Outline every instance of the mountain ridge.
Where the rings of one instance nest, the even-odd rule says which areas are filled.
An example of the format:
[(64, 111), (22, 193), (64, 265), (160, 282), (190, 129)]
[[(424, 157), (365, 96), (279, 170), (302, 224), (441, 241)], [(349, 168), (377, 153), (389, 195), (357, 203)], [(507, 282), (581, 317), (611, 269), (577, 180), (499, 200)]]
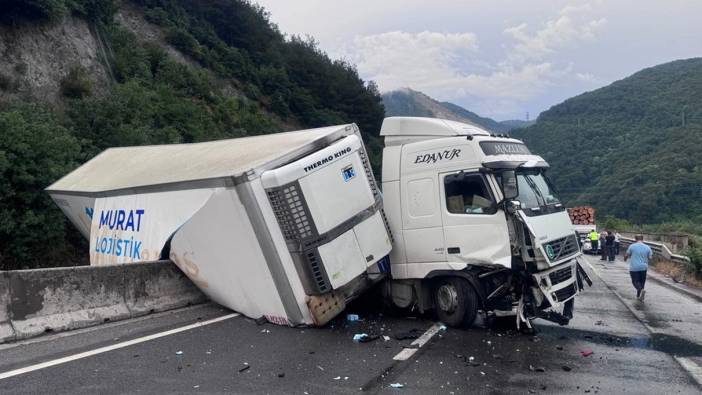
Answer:
[(594, 205), (602, 215), (612, 215), (638, 223), (658, 223), (672, 221), (702, 221), (702, 156), (698, 155), (702, 142), (702, 79), (702, 57), (673, 61), (644, 69), (602, 88), (572, 97), (540, 114), (534, 125), (510, 132), (513, 136), (524, 140), (534, 152), (543, 156), (552, 166), (550, 172), (557, 188), (561, 190), (565, 202), (570, 205)]
[(460, 106), (446, 101), (440, 102), (421, 92), (408, 88), (404, 88), (387, 92), (382, 95), (386, 116), (414, 116), (440, 118), (472, 124), (482, 127), (490, 131), (498, 133), (503, 133), (511, 130), (510, 126), (486, 117), (481, 116)]

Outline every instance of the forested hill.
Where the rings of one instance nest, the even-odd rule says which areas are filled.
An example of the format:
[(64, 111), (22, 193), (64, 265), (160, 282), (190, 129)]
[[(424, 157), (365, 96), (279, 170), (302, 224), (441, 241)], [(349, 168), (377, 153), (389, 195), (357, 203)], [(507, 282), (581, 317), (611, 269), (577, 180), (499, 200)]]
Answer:
[(382, 97), (387, 116), (412, 116), (442, 118), (477, 125), (494, 132), (505, 132), (511, 129), (512, 127), (489, 118), (481, 116), (464, 108), (449, 102), (440, 102), (421, 92), (405, 88), (385, 93)]
[(702, 57), (676, 61), (643, 70), (603, 88), (574, 97), (542, 113), (533, 126), (512, 132), (514, 136), (525, 140), (534, 152), (542, 154), (552, 167), (550, 174), (568, 205), (591, 204), (599, 208), (598, 217), (609, 214), (640, 223), (658, 223), (666, 221), (702, 221)]
[(377, 135), (385, 113), (375, 84), (363, 82), (352, 65), (331, 59), (311, 40), (284, 36), (260, 7), (241, 0), (4, 0), (0, 2), (0, 148), (0, 271), (49, 263), (60, 265), (87, 257), (86, 245), (43, 190), (46, 186), (106, 148), (115, 146), (202, 141), (353, 122), (357, 123), (364, 134), (374, 166), (379, 166), (381, 144)]

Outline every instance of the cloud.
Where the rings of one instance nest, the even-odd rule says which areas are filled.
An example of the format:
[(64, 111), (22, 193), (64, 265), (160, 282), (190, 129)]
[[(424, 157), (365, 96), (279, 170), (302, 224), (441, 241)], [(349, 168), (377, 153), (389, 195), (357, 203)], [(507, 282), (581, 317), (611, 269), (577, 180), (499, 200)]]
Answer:
[[(486, 55), (479, 45), (477, 36), (474, 32), (446, 33), (425, 31), (417, 33), (394, 31), (377, 34), (358, 35), (341, 51), (341, 55), (356, 65), (362, 77), (377, 81), (382, 92), (406, 87), (410, 87), (424, 92), (440, 100), (461, 100), (473, 110), (497, 116), (516, 112), (527, 102), (567, 78), (575, 79), (587, 83), (596, 80), (591, 73), (573, 73), (573, 64), (558, 62), (557, 51), (574, 47), (595, 37), (606, 24), (606, 19), (588, 17), (592, 10), (590, 4), (565, 6), (552, 17), (535, 30), (525, 23), (505, 28), (503, 33), (512, 40), (502, 47), (502, 54), (497, 54), (497, 60), (486, 62)], [(494, 54), (496, 48), (486, 48)]]
[(512, 37), (516, 42), (508, 56), (511, 62), (523, 62), (542, 59), (560, 49), (577, 44), (584, 40), (590, 40), (594, 38), (598, 31), (604, 27), (607, 22), (606, 18), (602, 18), (591, 20), (585, 18), (579, 14), (590, 12), (591, 8), (588, 3), (581, 6), (567, 6), (560, 11), (557, 18), (546, 21), (544, 27), (530, 34), (529, 27), (526, 23), (504, 29), (504, 33)]

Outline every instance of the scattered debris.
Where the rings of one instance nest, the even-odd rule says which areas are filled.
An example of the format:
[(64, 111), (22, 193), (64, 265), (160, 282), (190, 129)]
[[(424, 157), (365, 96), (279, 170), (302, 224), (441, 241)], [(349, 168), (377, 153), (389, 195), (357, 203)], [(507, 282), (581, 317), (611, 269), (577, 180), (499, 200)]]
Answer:
[(260, 331), (262, 332), (260, 333), (271, 333), (270, 330), (266, 329), (264, 329)]
[(390, 387), (393, 388), (403, 388), (404, 386), (403, 384), (399, 383), (394, 383), (390, 384)]
[(371, 342), (376, 340), (380, 338), (380, 336), (378, 335), (369, 335), (365, 333), (360, 333), (362, 334), (355, 334), (353, 338), (353, 342), (366, 343)]
[(246, 364), (244, 364), (246, 365), (237, 371), (240, 373), (242, 373), (248, 370), (249, 368), (250, 370), (250, 365)]
[(175, 352), (177, 353), (174, 354), (179, 355), (183, 355), (183, 351), (179, 351), (181, 350)]
[(359, 334), (355, 334), (353, 337), (353, 341), (357, 342), (361, 342), (362, 339), (367, 337), (369, 336), (365, 333), (361, 333)]
[(341, 376), (336, 376), (338, 377), (334, 377), (333, 380), (341, 380)]
[(560, 351), (564, 350), (563, 349), (563, 347), (561, 346), (556, 346), (556, 349)]
[(285, 373), (283, 372), (281, 372), (277, 374), (278, 379), (279, 378), (283, 378), (285, 377)]
[(584, 349), (580, 352), (583, 357), (585, 357), (589, 356), (593, 354), (593, 351), (591, 349), (587, 348), (585, 349)]
[(390, 337), (388, 336), (383, 335), (382, 338), (383, 336), (384, 341), (389, 341), (390, 339)]
[(572, 370), (569, 366), (563, 365), (562, 368), (562, 370), (568, 372)]
[(324, 371), (324, 368), (318, 365), (317, 364), (317, 368), (322, 371)]
[(484, 376), (486, 375), (486, 373), (482, 371), (479, 373)]
[(532, 371), (541, 372), (545, 372), (546, 370), (545, 368), (540, 366), (536, 367), (532, 366), (534, 365), (529, 365), (529, 370)]
[(193, 388), (195, 389), (197, 389), (201, 386), (199, 385), (194, 385)]
[(599, 320), (595, 322), (595, 325), (598, 326), (605, 326), (604, 322), (600, 320)]
[(356, 314), (348, 314), (347, 317), (347, 321), (351, 322), (360, 321), (360, 317)]
[(394, 336), (396, 340), (417, 339), (423, 333), (422, 329), (414, 328), (409, 331), (404, 332), (400, 332), (394, 335)]
[(447, 329), (447, 327), (443, 324), (442, 323), (439, 327), (439, 330), (444, 331), (448, 330)]

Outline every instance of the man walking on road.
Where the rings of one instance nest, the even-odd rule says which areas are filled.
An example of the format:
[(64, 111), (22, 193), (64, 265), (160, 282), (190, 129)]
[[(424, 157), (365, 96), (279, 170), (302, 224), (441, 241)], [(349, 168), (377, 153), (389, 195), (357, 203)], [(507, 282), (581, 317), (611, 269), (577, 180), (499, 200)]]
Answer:
[(644, 290), (648, 265), (649, 261), (652, 257), (652, 251), (650, 247), (643, 242), (643, 235), (635, 235), (636, 242), (629, 246), (625, 254), (624, 259), (625, 263), (630, 257), (629, 269), (632, 282), (637, 291), (637, 299), (643, 302), (645, 295), (645, 288)]

